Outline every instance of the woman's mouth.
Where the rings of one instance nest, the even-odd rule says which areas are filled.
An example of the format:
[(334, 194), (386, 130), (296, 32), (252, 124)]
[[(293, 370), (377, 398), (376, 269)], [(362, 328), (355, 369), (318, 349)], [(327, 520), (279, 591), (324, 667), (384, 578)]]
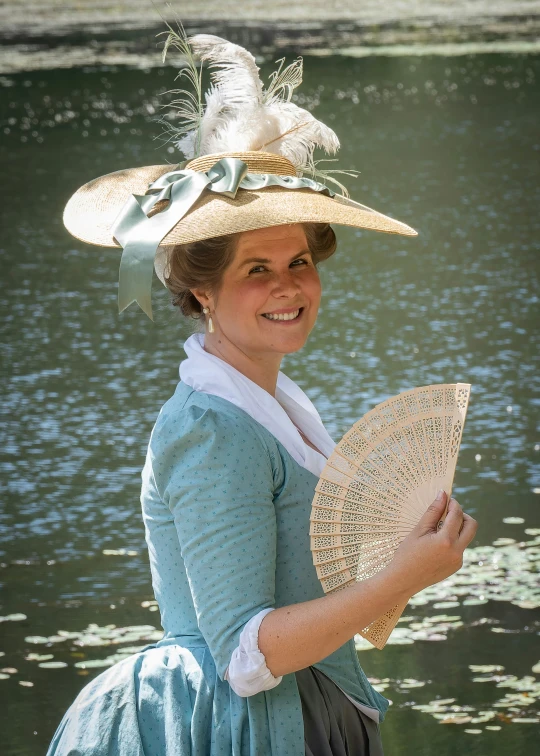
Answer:
[(304, 308), (303, 307), (289, 312), (275, 313), (269, 313), (263, 314), (263, 317), (274, 322), (287, 322), (296, 321), (300, 318)]

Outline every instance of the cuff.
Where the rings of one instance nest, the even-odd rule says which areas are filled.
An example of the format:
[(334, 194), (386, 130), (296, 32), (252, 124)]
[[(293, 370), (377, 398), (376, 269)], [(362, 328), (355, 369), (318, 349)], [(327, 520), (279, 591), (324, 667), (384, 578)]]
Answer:
[(275, 687), (283, 680), (282, 676), (274, 677), (266, 665), (266, 660), (258, 646), (258, 631), (263, 618), (275, 608), (268, 608), (261, 611), (252, 617), (244, 626), (240, 634), (238, 647), (233, 651), (229, 665), (225, 673), (224, 677), (238, 696), (246, 697)]

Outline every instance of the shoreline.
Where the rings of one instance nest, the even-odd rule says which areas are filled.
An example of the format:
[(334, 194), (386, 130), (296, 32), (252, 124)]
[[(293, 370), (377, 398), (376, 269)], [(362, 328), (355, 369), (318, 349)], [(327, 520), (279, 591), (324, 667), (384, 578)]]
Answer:
[[(540, 53), (540, 2), (521, 2), (489, 3), (484, 0), (471, 0), (467, 3), (455, 2), (449, 7), (440, 1), (414, 0), (406, 4), (396, 0), (384, 4), (368, 1), (358, 10), (327, 8), (323, 0), (310, 0), (289, 8), (280, 0), (273, 4), (270, 18), (263, 18), (264, 6), (260, 0), (244, 0), (242, 21), (222, 19), (228, 8), (228, 0), (222, 3), (206, 0), (203, 18), (200, 6), (190, 10), (189, 3), (182, 6), (182, 20), (188, 34), (203, 33), (217, 34), (248, 48), (261, 60), (271, 56), (297, 54), (321, 56), (342, 55), (361, 57), (372, 55), (464, 55), (478, 53)], [(28, 71), (89, 66), (123, 66), (148, 68), (161, 65), (161, 39), (155, 36), (166, 29), (165, 23), (159, 19), (160, 13), (174, 24), (174, 14), (142, 0), (106, 4), (101, 0), (84, 0), (68, 11), (60, 0), (44, 0), (36, 5), (9, 1), (0, 6), (0, 73), (7, 74)], [(230, 18), (235, 13), (231, 3)]]

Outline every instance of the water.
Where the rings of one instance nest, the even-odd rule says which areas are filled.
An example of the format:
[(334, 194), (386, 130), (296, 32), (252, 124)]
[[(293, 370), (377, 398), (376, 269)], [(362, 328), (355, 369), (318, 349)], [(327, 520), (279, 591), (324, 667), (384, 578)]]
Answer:
[[(299, 101), (335, 128), (343, 143), (338, 166), (360, 169), (360, 178), (347, 181), (353, 197), (418, 228), (419, 238), (410, 239), (338, 228), (339, 252), (322, 266), (323, 298), (319, 320), (304, 351), (286, 358), (282, 368), (310, 394), (335, 440), (377, 402), (417, 385), (461, 381), (473, 384), (453, 494), (480, 523), (474, 548), (489, 547), (489, 558), (508, 560), (503, 574), (484, 581), (487, 590), (506, 594), (477, 605), (465, 604), (452, 585), (438, 587), (444, 608), (435, 608), (436, 597), (409, 607), (400, 628), (448, 613), (439, 641), (409, 637), (409, 643), (359, 653), (365, 671), (394, 703), (383, 727), (384, 746), (391, 756), (466, 753), (516, 756), (530, 752), (538, 739), (539, 691), (532, 668), (538, 661), (538, 548), (529, 529), (540, 527), (538, 311), (539, 165), (538, 108), (540, 60), (537, 56), (494, 56), (308, 59)], [(136, 641), (97, 646), (87, 637), (61, 639), (58, 630), (81, 632), (91, 624), (159, 627), (152, 595), (138, 499), (141, 469), (148, 437), (158, 410), (174, 389), (188, 326), (170, 308), (166, 292), (155, 283), (155, 325), (133, 306), (119, 317), (115, 309), (119, 253), (77, 243), (62, 228), (62, 208), (72, 192), (92, 177), (124, 167), (180, 160), (157, 139), (160, 93), (173, 86), (173, 69), (137, 71), (121, 69), (47, 71), (1, 78), (2, 233), (2, 420), (2, 616), (25, 615), (1, 623), (4, 670), (0, 685), (4, 702), (3, 738), (8, 756), (42, 754), (65, 709), (78, 691), (99, 669), (75, 668), (74, 663), (103, 658)], [(438, 699), (454, 699), (466, 723), (442, 725), (429, 713), (412, 707)], [(469, 665), (505, 666), (481, 686)], [(40, 668), (28, 654), (51, 655), (68, 666), (57, 669)], [(490, 547), (500, 537), (512, 538), (517, 543)], [(50, 639), (39, 644), (24, 640), (34, 635)], [(502, 523), (509, 516), (523, 518), (523, 524)], [(494, 707), (509, 692), (519, 696)], [(468, 569), (481, 560), (475, 550)]]

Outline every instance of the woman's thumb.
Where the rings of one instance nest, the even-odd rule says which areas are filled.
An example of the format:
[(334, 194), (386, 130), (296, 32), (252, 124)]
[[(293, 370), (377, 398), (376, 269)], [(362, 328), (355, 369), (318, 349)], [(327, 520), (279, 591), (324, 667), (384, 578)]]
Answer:
[(418, 524), (421, 529), (425, 531), (434, 530), (438, 530), (438, 523), (444, 511), (447, 500), (447, 495), (445, 491), (439, 490), (437, 496), (433, 502), (428, 508), (420, 520)]

